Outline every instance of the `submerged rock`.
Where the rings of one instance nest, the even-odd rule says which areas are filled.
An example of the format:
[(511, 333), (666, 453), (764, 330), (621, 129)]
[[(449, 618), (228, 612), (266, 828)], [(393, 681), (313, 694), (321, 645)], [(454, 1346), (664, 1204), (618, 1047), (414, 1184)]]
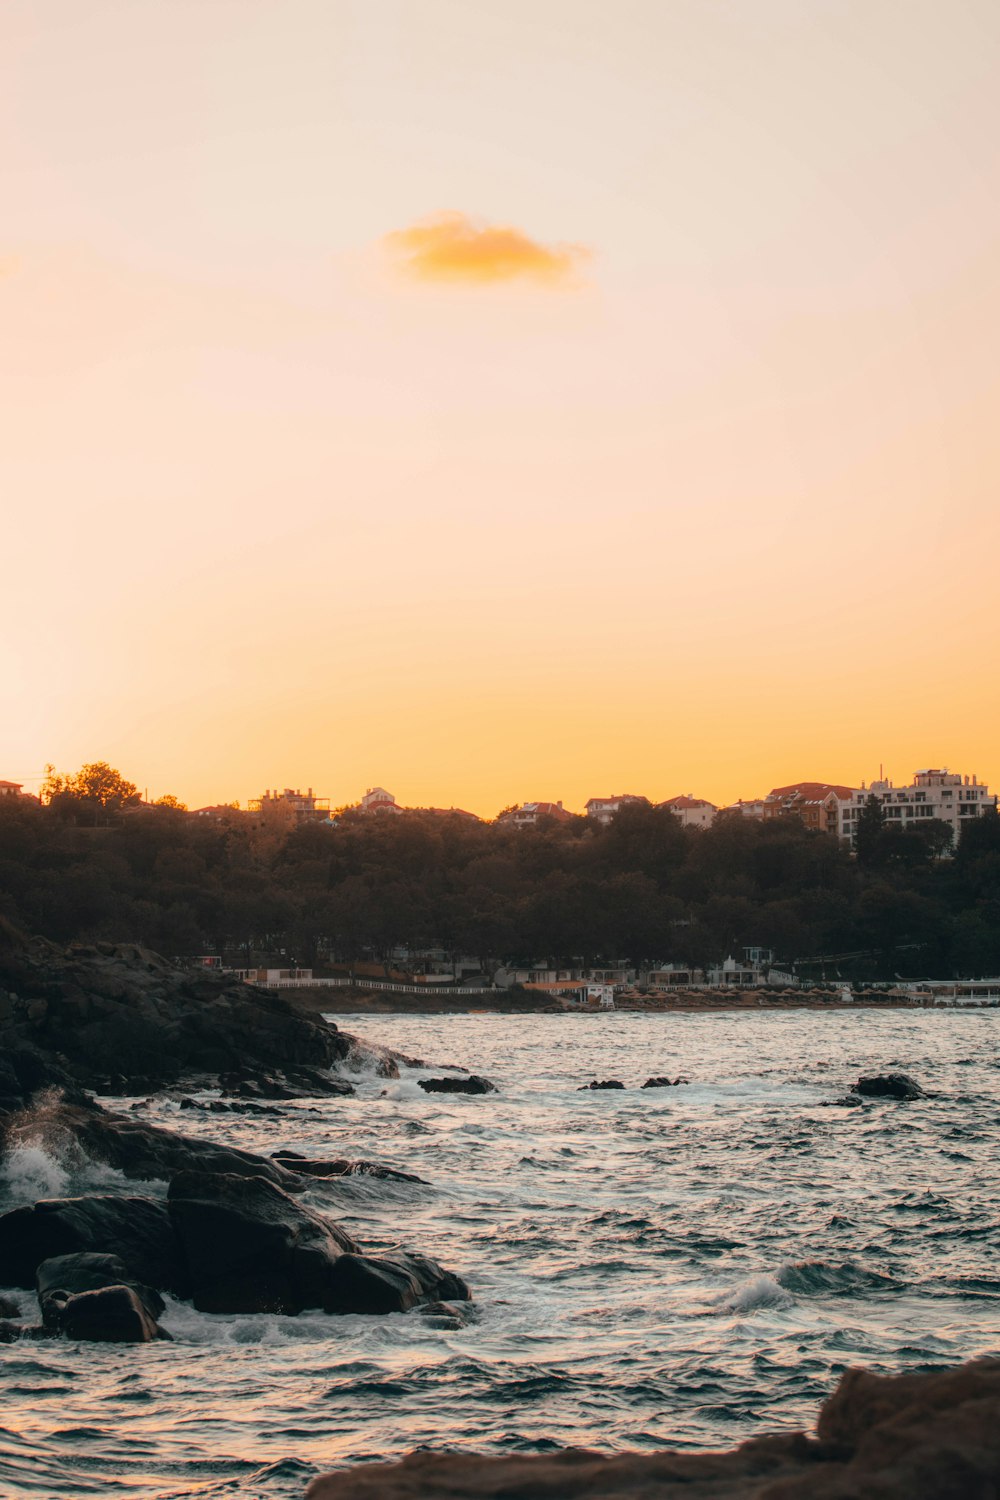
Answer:
[(578, 1500), (789, 1500), (994, 1500), (1000, 1468), (1000, 1360), (989, 1359), (942, 1371), (887, 1377), (850, 1369), (821, 1409), (815, 1439), (801, 1432), (763, 1436), (725, 1453), (664, 1452), (605, 1456), (579, 1449), (532, 1455), (490, 1456), (413, 1452), (400, 1462), (364, 1465), (314, 1479), (307, 1491), (307, 1500), (505, 1500)]
[(219, 1081), (230, 1097), (260, 1101), (312, 1099), (319, 1097), (350, 1096), (355, 1092), (353, 1085), (341, 1078), (333, 1077), (314, 1068), (299, 1067), (283, 1069), (279, 1073), (244, 1067), (238, 1070), (220, 1075)]
[(272, 1152), (272, 1159), (292, 1171), (307, 1176), (320, 1178), (363, 1175), (382, 1179), (425, 1184), (425, 1179), (378, 1163), (362, 1159), (306, 1159), (294, 1151)]
[(861, 1077), (851, 1088), (853, 1093), (866, 1097), (884, 1097), (905, 1100), (927, 1098), (926, 1093), (917, 1082), (907, 1075), (899, 1073)]
[(642, 1085), (642, 1089), (649, 1089), (667, 1087), (673, 1087), (689, 1083), (687, 1077), (679, 1076), (671, 1081), (670, 1077), (657, 1075), (649, 1078)]
[(588, 1084), (581, 1086), (578, 1091), (611, 1090), (620, 1090), (624, 1089), (624, 1084), (617, 1080), (594, 1080)]
[(446, 1077), (418, 1080), (419, 1087), (427, 1093), (461, 1093), (473, 1095), (482, 1095), (498, 1091), (495, 1084), (483, 1077), (472, 1074), (461, 1078)]

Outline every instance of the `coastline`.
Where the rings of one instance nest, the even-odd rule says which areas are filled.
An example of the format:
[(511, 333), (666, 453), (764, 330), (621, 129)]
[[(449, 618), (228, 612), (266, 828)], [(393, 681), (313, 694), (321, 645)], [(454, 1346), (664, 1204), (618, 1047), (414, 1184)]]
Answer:
[[(499, 991), (496, 997), (471, 994), (466, 1002), (459, 996), (401, 994), (368, 990), (304, 986), (288, 994), (292, 1004), (305, 1015), (408, 1014), (494, 1014), (536, 1016), (540, 1014), (560, 1014), (570, 1017), (609, 1014), (594, 1007), (559, 1006), (548, 997), (515, 996)], [(898, 994), (870, 995), (846, 1002), (838, 992), (821, 995), (787, 994), (759, 991), (706, 993), (686, 991), (662, 997), (615, 997), (615, 1011), (648, 1014), (719, 1012), (758, 1012), (762, 1010), (852, 1011), (909, 1009), (951, 1011), (983, 1008), (925, 1004), (919, 999)]]

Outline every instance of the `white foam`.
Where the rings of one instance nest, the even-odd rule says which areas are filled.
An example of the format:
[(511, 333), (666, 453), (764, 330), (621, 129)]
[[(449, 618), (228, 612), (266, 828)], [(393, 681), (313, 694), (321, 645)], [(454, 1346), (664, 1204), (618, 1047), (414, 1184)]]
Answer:
[(744, 1314), (765, 1308), (778, 1308), (790, 1306), (794, 1300), (774, 1278), (765, 1274), (758, 1274), (748, 1278), (736, 1287), (711, 1300), (717, 1310)]
[(70, 1174), (60, 1161), (41, 1144), (21, 1144), (10, 1149), (0, 1165), (0, 1189), (7, 1204), (11, 1208), (34, 1204), (39, 1199), (57, 1198), (64, 1195)]

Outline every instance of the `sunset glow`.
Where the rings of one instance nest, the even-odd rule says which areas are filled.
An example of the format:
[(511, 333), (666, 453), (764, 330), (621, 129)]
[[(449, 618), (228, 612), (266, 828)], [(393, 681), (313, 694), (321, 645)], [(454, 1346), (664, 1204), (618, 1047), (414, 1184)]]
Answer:
[(108, 0), (9, 1), (0, 12), (5, 211), (0, 238), (0, 491), (4, 495), (0, 776), (36, 787), (45, 766), (108, 759), (153, 796), (170, 790), (193, 806), (307, 783), (338, 805), (380, 782), (407, 805), (459, 805), (489, 816), (514, 800), (689, 792), (721, 803), (803, 778), (849, 783), (943, 764), (1000, 783), (996, 574), (1000, 195), (998, 182), (1000, 11), (988, 3), (694, 4), (420, 0), (291, 0), (284, 5)]

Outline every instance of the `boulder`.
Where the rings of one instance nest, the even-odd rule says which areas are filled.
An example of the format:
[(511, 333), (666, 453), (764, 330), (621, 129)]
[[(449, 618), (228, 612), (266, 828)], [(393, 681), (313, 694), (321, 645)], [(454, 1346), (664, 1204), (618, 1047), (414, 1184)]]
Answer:
[(435, 1262), (423, 1257), (397, 1252), (389, 1256), (376, 1258), (355, 1254), (343, 1254), (332, 1268), (323, 1305), (326, 1312), (340, 1314), (383, 1314), (408, 1311), (422, 1302), (467, 1301), (470, 1297), (469, 1289), (462, 1279), (446, 1272)]
[(136, 1281), (152, 1287), (170, 1290), (182, 1296), (187, 1294), (186, 1276), (166, 1206), (161, 1202), (147, 1198), (105, 1195), (41, 1201), (30, 1207), (20, 1208), (0, 1217), (0, 1284), (33, 1288), (38, 1267), (48, 1259), (85, 1251), (116, 1256)]
[(680, 1076), (672, 1080), (666, 1076), (657, 1075), (649, 1078), (641, 1085), (642, 1089), (648, 1089), (678, 1086), (690, 1082), (687, 1078)]
[(104, 1287), (69, 1297), (61, 1306), (58, 1327), (60, 1333), (73, 1340), (122, 1343), (147, 1343), (166, 1336), (150, 1314), (141, 1297), (133, 1287), (123, 1284)]
[(354, 1087), (347, 1081), (316, 1069), (299, 1066), (275, 1072), (246, 1067), (220, 1075), (219, 1084), (231, 1096), (255, 1101), (296, 1100), (323, 1097), (350, 1096), (355, 1093)]
[(181, 1249), (195, 1305), (199, 1310), (218, 1313), (263, 1312), (294, 1313), (323, 1306), (330, 1269), (342, 1254), (358, 1250), (350, 1235), (294, 1200), (266, 1178), (197, 1172), (182, 1172), (171, 1181), (167, 1208)]
[(474, 1074), (459, 1078), (441, 1077), (418, 1081), (419, 1088), (429, 1093), (460, 1093), (474, 1095), (480, 1095), (496, 1092), (496, 1086), (486, 1078)]
[(587, 1085), (581, 1086), (578, 1091), (599, 1090), (620, 1090), (624, 1089), (624, 1085), (618, 1080), (604, 1080), (602, 1081), (594, 1080)]
[(20, 1311), (19, 1304), (12, 1298), (5, 1296), (0, 1296), (0, 1319), (16, 1318), (20, 1317)]
[(670, 1452), (602, 1455), (580, 1449), (530, 1455), (483, 1456), (416, 1451), (397, 1463), (366, 1464), (316, 1478), (307, 1489), (307, 1500), (505, 1500), (585, 1500), (753, 1500), (952, 1500), (996, 1500), (1000, 1460), (1000, 1361), (991, 1358), (944, 1371), (887, 1377), (849, 1370), (820, 1412), (815, 1440), (800, 1432), (754, 1438), (725, 1453)]
[(900, 1100), (913, 1100), (927, 1097), (924, 1090), (910, 1076), (900, 1073), (861, 1077), (851, 1088), (853, 1093), (866, 1097), (882, 1097)]

